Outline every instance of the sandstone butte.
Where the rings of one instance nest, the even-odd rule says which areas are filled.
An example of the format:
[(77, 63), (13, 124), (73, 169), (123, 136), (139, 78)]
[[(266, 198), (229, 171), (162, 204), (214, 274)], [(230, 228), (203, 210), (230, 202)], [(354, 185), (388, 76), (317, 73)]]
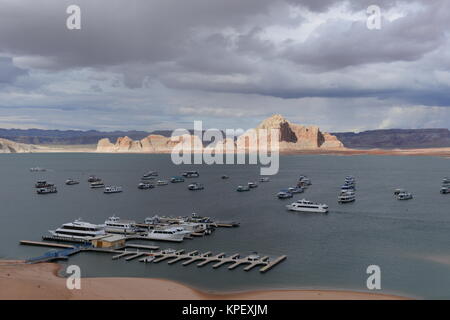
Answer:
[(36, 147), (31, 145), (19, 143), (17, 143), (13, 141), (1, 138), (0, 139), (0, 153), (26, 153), (36, 151)]
[[(321, 132), (318, 126), (305, 126), (291, 123), (280, 115), (274, 115), (265, 120), (253, 130), (249, 130), (245, 132), (234, 141), (230, 139), (225, 139), (221, 142), (213, 146), (209, 145), (204, 147), (199, 137), (194, 135), (187, 135), (179, 136), (177, 141), (172, 141), (170, 137), (166, 137), (159, 135), (150, 135), (141, 140), (133, 140), (126, 136), (119, 138), (114, 144), (107, 138), (99, 140), (97, 146), (96, 152), (114, 152), (131, 153), (135, 152), (152, 153), (170, 153), (174, 147), (180, 143), (187, 143), (188, 146), (193, 146), (192, 152), (200, 152), (205, 149), (213, 149), (217, 152), (252, 151), (257, 151), (258, 143), (255, 148), (250, 147), (248, 142), (251, 140), (252, 132), (260, 132), (264, 129), (268, 129), (268, 139), (265, 141), (270, 141), (272, 129), (279, 134), (279, 152), (293, 152), (305, 150), (340, 150), (345, 149), (342, 143), (334, 136), (328, 133)], [(271, 148), (270, 143), (268, 148)]]

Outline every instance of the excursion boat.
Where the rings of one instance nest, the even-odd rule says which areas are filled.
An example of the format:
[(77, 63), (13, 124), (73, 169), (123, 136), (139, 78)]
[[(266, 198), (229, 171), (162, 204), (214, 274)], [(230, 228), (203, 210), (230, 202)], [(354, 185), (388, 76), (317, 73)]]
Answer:
[(182, 174), (183, 177), (190, 178), (199, 177), (199, 172), (197, 171), (187, 171)]
[(66, 180), (65, 183), (67, 185), (74, 185), (79, 184), (79, 181), (77, 181), (73, 179), (70, 179), (70, 178)]
[(90, 183), (90, 188), (103, 188), (105, 187), (104, 183), (100, 180), (101, 181), (97, 181)]
[(88, 239), (100, 236), (107, 234), (104, 229), (104, 226), (100, 225), (93, 224), (85, 222), (80, 219), (78, 219), (73, 222), (64, 224), (56, 230), (49, 230), (50, 234), (54, 236), (67, 238), (71, 239)]
[(158, 180), (157, 183), (158, 186), (163, 186), (168, 185), (168, 181), (164, 180)]
[(327, 213), (328, 211), (328, 206), (325, 204), (317, 204), (305, 199), (301, 199), (303, 200), (298, 200), (298, 201), (286, 206), (287, 209), (291, 211), (301, 212), (320, 213)]
[(450, 193), (450, 186), (444, 186), (440, 189), (440, 193), (442, 194), (446, 194)]
[(39, 188), (37, 188), (36, 192), (39, 194), (44, 194), (57, 193), (57, 191), (56, 187), (52, 185), (52, 186), (45, 187)]
[(138, 189), (145, 190), (149, 189), (154, 188), (154, 185), (149, 183), (143, 182), (142, 182), (138, 184)]
[(183, 177), (175, 176), (177, 177), (172, 177), (170, 181), (172, 182), (170, 183), (178, 183), (183, 182), (185, 181)]
[(92, 175), (90, 176), (89, 176), (87, 181), (90, 183), (95, 182), (100, 182), (101, 180), (100, 178), (93, 175)]
[(397, 196), (398, 194), (406, 192), (406, 190), (404, 189), (395, 189), (394, 191), (394, 195)]
[(256, 183), (252, 182), (248, 182), (248, 187), (251, 188), (257, 188), (258, 186)]
[(107, 186), (106, 188), (105, 186), (104, 193), (106, 194), (119, 193), (123, 191), (122, 188), (123, 187), (117, 186)]
[(280, 191), (277, 195), (277, 197), (280, 199), (285, 199), (292, 198), (293, 196), (293, 194), (286, 190), (284, 190)]
[(356, 198), (355, 192), (351, 191), (343, 191), (345, 192), (341, 192), (341, 193), (338, 197), (338, 203), (348, 203), (353, 202), (357, 199)]
[(185, 236), (191, 233), (183, 228), (179, 227), (169, 227), (171, 228), (159, 229), (154, 229), (148, 232), (147, 237), (147, 239), (159, 241), (183, 242)]
[(48, 183), (47, 181), (43, 180), (38, 180), (35, 184), (35, 188), (45, 188), (50, 187), (55, 185), (52, 183)]
[(294, 194), (298, 193), (302, 193), (304, 192), (304, 188), (302, 187), (290, 187), (289, 189), (288, 187), (288, 192)]
[(258, 180), (261, 182), (268, 182), (271, 180), (267, 177), (262, 177)]
[(413, 199), (413, 195), (411, 193), (407, 192), (402, 192), (398, 194), (397, 197), (398, 200), (408, 200)]
[(188, 185), (188, 189), (191, 190), (195, 191), (196, 190), (203, 190), (204, 188), (203, 184), (199, 183), (193, 183)]
[(106, 232), (117, 233), (135, 233), (137, 230), (136, 226), (136, 222), (132, 220), (124, 220), (120, 219), (120, 217), (113, 216), (108, 218), (105, 222), (105, 230)]
[(250, 191), (250, 187), (248, 185), (246, 186), (238, 186), (236, 190), (237, 191), (239, 192)]

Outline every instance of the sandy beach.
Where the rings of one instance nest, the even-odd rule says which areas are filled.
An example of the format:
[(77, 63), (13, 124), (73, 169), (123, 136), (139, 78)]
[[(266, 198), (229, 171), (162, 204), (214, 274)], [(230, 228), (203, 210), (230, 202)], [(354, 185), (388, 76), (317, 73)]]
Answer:
[(312, 290), (266, 290), (219, 294), (203, 292), (172, 281), (159, 279), (125, 278), (82, 278), (80, 290), (70, 290), (66, 288), (66, 279), (58, 276), (59, 265), (55, 263), (26, 264), (21, 261), (0, 261), (0, 300), (20, 299), (43, 300), (53, 299), (60, 300), (97, 300), (101, 299), (150, 300), (401, 300), (406, 298), (400, 296), (344, 291)]

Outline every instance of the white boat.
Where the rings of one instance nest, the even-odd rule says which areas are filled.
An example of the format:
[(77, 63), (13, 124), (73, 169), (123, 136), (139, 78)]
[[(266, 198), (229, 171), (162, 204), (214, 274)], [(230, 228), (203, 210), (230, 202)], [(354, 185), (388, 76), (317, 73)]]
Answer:
[(203, 190), (204, 188), (203, 184), (199, 183), (193, 183), (188, 185), (188, 189), (193, 191), (198, 190)]
[(199, 172), (197, 171), (187, 171), (183, 173), (182, 172), (182, 176), (188, 178), (200, 177), (199, 176)]
[(80, 219), (78, 219), (73, 222), (64, 224), (59, 228), (55, 230), (48, 230), (54, 236), (77, 239), (88, 239), (104, 235), (106, 234), (104, 228), (104, 226), (100, 225), (93, 224), (85, 222)]
[(398, 194), (406, 192), (406, 190), (404, 189), (395, 189), (394, 191), (394, 195), (397, 196)]
[(267, 177), (262, 177), (258, 180), (261, 182), (268, 182), (271, 180)]
[(449, 194), (450, 192), (450, 186), (444, 186), (440, 189), (440, 193), (443, 194)]
[(30, 168), (30, 172), (45, 172), (46, 170), (45, 168), (37, 167), (33, 167), (35, 168)]
[(343, 191), (345, 192), (341, 192), (341, 193), (338, 197), (338, 202), (341, 203), (348, 203), (353, 202), (357, 199), (356, 198), (355, 192), (351, 191)]
[(79, 181), (77, 181), (73, 179), (67, 179), (65, 182), (66, 185), (74, 185), (79, 184)]
[(408, 200), (413, 199), (413, 195), (411, 193), (407, 192), (402, 192), (398, 194), (397, 197), (398, 200)]
[(328, 211), (328, 206), (325, 204), (317, 204), (305, 199), (301, 199), (303, 200), (298, 200), (298, 201), (286, 206), (288, 210), (293, 211), (301, 212), (322, 213), (327, 213)]
[(101, 181), (96, 181), (91, 183), (90, 184), (90, 188), (103, 188), (105, 186), (103, 182)]
[(185, 236), (189, 234), (190, 234), (190, 232), (181, 227), (168, 227), (170, 228), (160, 229), (154, 229), (148, 232), (147, 237), (147, 238), (151, 240), (162, 241), (183, 242)]
[(249, 188), (257, 188), (258, 186), (256, 183), (252, 182), (248, 182), (248, 184), (247, 184)]
[(158, 180), (157, 183), (158, 186), (163, 186), (168, 185), (168, 181), (164, 180)]
[(120, 219), (120, 217), (113, 216), (108, 218), (105, 222), (105, 230), (106, 232), (115, 233), (135, 233), (137, 229), (136, 226), (136, 222), (132, 220), (124, 220)]
[(47, 186), (49, 187), (37, 188), (36, 192), (39, 194), (46, 194), (57, 193), (57, 190), (55, 186)]
[(122, 187), (116, 186), (107, 186), (106, 188), (105, 186), (104, 192), (105, 194), (118, 193), (123, 192)]

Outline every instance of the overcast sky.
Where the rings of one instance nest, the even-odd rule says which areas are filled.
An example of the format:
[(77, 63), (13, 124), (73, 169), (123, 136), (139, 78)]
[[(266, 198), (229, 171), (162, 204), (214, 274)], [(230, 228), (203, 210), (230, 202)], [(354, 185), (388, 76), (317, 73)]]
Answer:
[[(355, 0), (349, 1), (315, 0), (5, 0), (0, 0), (0, 128), (25, 128), (123, 130), (132, 129), (145, 130), (189, 128), (194, 120), (203, 120), (206, 127), (227, 128), (250, 128), (272, 113), (280, 113), (293, 122), (319, 125), (324, 131), (358, 131), (370, 129), (450, 127), (450, 2), (446, 0)], [(66, 7), (76, 3), (81, 9), (81, 30), (67, 30), (66, 25)], [(368, 6), (374, 4), (382, 8), (381, 30), (369, 30), (366, 25)]]

